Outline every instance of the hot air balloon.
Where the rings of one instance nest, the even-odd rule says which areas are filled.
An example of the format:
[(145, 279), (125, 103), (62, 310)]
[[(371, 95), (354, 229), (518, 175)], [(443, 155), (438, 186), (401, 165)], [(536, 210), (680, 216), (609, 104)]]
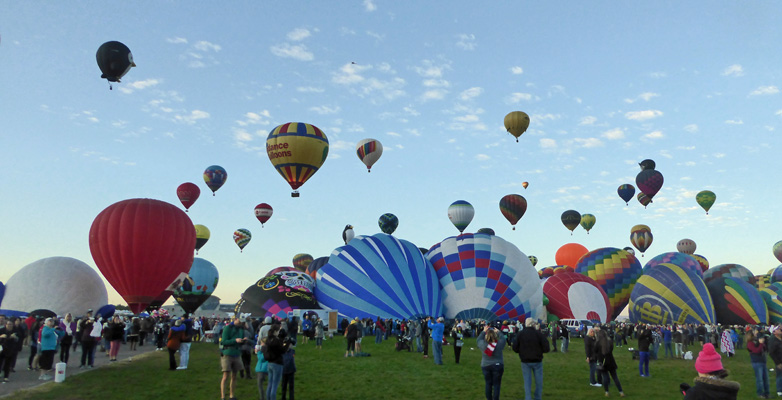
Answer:
[(773, 249), (773, 253), (776, 258), (781, 262), (782, 262), (782, 241), (779, 241), (774, 244)]
[(500, 210), (503, 215), (511, 224), (515, 231), (515, 226), (526, 211), (527, 207), (527, 201), (523, 196), (515, 194), (510, 194), (503, 197), (502, 198), (499, 203)]
[(195, 312), (211, 295), (214, 291), (219, 281), (219, 274), (216, 266), (212, 263), (204, 259), (195, 257), (188, 273), (189, 279), (183, 281), (181, 286), (176, 289), (173, 294), (174, 298), (186, 313), (191, 314)]
[(450, 205), (448, 209), (448, 217), (452, 223), (459, 231), (461, 234), (465, 230), (472, 220), (474, 216), (474, 208), (469, 202), (462, 200), (457, 200)]
[(716, 201), (716, 195), (711, 191), (705, 190), (700, 192), (696, 196), (696, 202), (705, 210), (707, 215), (709, 210)]
[(755, 275), (755, 287), (759, 290), (768, 287), (772, 284), (771, 279), (771, 277), (767, 274), (765, 275)]
[(575, 267), (575, 271), (596, 281), (606, 293), (613, 312), (610, 318), (615, 319), (624, 309), (630, 299), (630, 295), (637, 280), (642, 274), (641, 264), (634, 255), (623, 249), (607, 247), (594, 250), (582, 256)]
[(148, 312), (160, 309), (163, 305), (173, 293), (176, 290), (180, 287), (185, 280), (189, 279), (187, 272), (182, 272), (172, 283), (157, 296), (153, 300), (144, 310)]
[(617, 192), (620, 198), (626, 202), (626, 206), (630, 204), (628, 203), (633, 197), (635, 193), (635, 187), (630, 184), (623, 184), (618, 187)]
[(182, 272), (188, 271), (192, 263), (196, 237), (192, 222), (184, 212), (169, 203), (151, 199), (131, 199), (118, 202), (106, 208), (93, 221), (89, 235), (90, 251), (97, 266), (106, 279), (125, 300), (134, 313), (139, 313), (153, 300)]
[(738, 264), (723, 264), (710, 268), (703, 273), (703, 280), (708, 284), (713, 279), (724, 277), (734, 277), (745, 281), (753, 285), (755, 284), (755, 280), (754, 275), (750, 270), (743, 266)]
[(322, 308), (338, 310), (340, 314), (347, 317), (408, 319), (442, 315), (442, 304), (440, 288), (435, 270), (414, 244), (383, 233), (379, 233), (371, 236), (358, 236), (347, 244), (334, 250), (327, 263), (317, 270), (315, 292), (316, 297)]
[(624, 247), (623, 250), (628, 252), (629, 253), (633, 255), (635, 255), (635, 251), (632, 247), (626, 246), (628, 247)]
[(554, 267), (545, 267), (538, 271), (539, 278), (542, 279), (548, 278), (552, 276), (553, 276), (554, 271)]
[(561, 216), (561, 221), (565, 227), (571, 231), (571, 235), (573, 234), (573, 230), (578, 227), (581, 221), (581, 214), (574, 210), (568, 210), (563, 212)]
[(516, 138), (516, 142), (518, 142), (518, 138), (526, 131), (529, 126), (530, 122), (530, 118), (525, 112), (519, 111), (513, 111), (506, 115), (504, 119), (504, 123), (506, 130)]
[(212, 165), (205, 170), (203, 176), (204, 180), (207, 185), (212, 191), (214, 196), (216, 191), (224, 184), (227, 179), (227, 173), (225, 169), (220, 166), (216, 165)]
[(198, 186), (190, 182), (186, 182), (178, 186), (177, 191), (177, 195), (180, 201), (185, 208), (186, 213), (189, 208), (193, 205), (200, 195), (200, 190)]
[(650, 271), (649, 275), (642, 275), (636, 283), (631, 294), (629, 306), (629, 314), (631, 323), (645, 323), (657, 325), (680, 324), (712, 324), (716, 322), (714, 309), (711, 297), (703, 281), (694, 273), (671, 264), (663, 263)]
[(643, 254), (651, 245), (653, 240), (653, 236), (649, 227), (645, 225), (636, 225), (631, 229), (630, 240), (634, 247)]
[(645, 208), (652, 202), (651, 198), (650, 198), (643, 193), (638, 193), (636, 197), (637, 197), (638, 202), (642, 204)]
[(495, 235), (475, 234), (464, 234), (456, 237), (450, 237), (433, 246), (426, 255), (436, 272), (443, 295), (444, 316), (449, 319), (471, 319), (476, 318), (488, 321), (501, 320), (523, 320), (529, 317), (543, 320), (544, 310), (542, 302), (543, 294), (536, 271), (526, 255), (514, 245)]
[(490, 228), (479, 228), (476, 233), (481, 233), (485, 234), (494, 235), (496, 234), (494, 230)]
[(246, 229), (237, 229), (233, 234), (233, 238), (236, 244), (240, 248), (240, 252), (242, 252), (244, 247), (250, 242), (252, 236), (250, 231)]
[(301, 272), (306, 272), (307, 268), (314, 258), (309, 254), (303, 253), (299, 253), (294, 256), (292, 261), (294, 268)]
[(528, 189), (527, 188), (529, 184), (527, 181), (523, 181), (525, 182), (522, 182), (522, 186), (524, 189)]
[(378, 224), (382, 232), (387, 234), (391, 234), (395, 231), (398, 226), (399, 221), (397, 217), (393, 214), (389, 213), (385, 213), (379, 217)]
[(606, 323), (612, 319), (612, 308), (606, 294), (599, 284), (587, 276), (572, 272), (554, 275), (543, 284), (543, 291), (549, 302), (547, 310), (561, 319), (586, 319)]
[(266, 277), (284, 272), (298, 272), (295, 268), (291, 267), (285, 267), (287, 266), (283, 267), (278, 267), (273, 269), (267, 273), (264, 277)]
[(581, 257), (589, 252), (587, 248), (580, 244), (576, 243), (567, 243), (569, 244), (562, 245), (557, 251), (555, 255), (555, 262), (559, 265), (563, 265), (568, 266), (575, 268), (578, 262)]
[(708, 268), (709, 270), (709, 263), (707, 259), (704, 256), (696, 254), (692, 254), (691, 256), (697, 260), (700, 263), (701, 269), (704, 273)]
[(210, 232), (208, 228), (203, 225), (198, 224), (194, 225), (196, 236), (195, 249), (197, 254), (200, 249), (207, 243), (210, 238)]
[(267, 274), (266, 277), (270, 277), (275, 276), (281, 279), (281, 284), (286, 287), (291, 289), (308, 293), (314, 293), (315, 284), (315, 279), (306, 273), (298, 270), (294, 270), (292, 271), (279, 271), (272, 274)]
[(538, 258), (536, 256), (532, 255), (528, 256), (528, 257), (534, 268), (538, 262)]
[(316, 274), (319, 269), (328, 262), (329, 257), (318, 257), (311, 262), (307, 268), (306, 273), (316, 280)]
[(663, 175), (659, 171), (651, 169), (644, 169), (636, 176), (636, 184), (641, 192), (645, 194), (651, 200), (658, 192), (661, 188), (664, 182)]
[(580, 225), (589, 233), (596, 221), (596, 217), (594, 215), (590, 214), (583, 214), (581, 217)]
[(782, 283), (771, 283), (768, 287), (758, 290), (764, 301), (767, 307), (768, 315), (768, 323), (775, 325), (782, 323), (782, 296)]
[(658, 255), (649, 260), (645, 265), (643, 269), (643, 274), (648, 274), (651, 269), (663, 263), (672, 264), (691, 271), (700, 277), (703, 277), (703, 272), (699, 262), (693, 256), (680, 252), (666, 252)]
[(325, 134), (318, 128), (311, 124), (296, 122), (290, 122), (276, 127), (268, 135), (266, 144), (267, 154), (271, 162), (280, 175), (285, 179), (293, 190), (291, 197), (298, 197), (298, 190), (310, 177), (316, 173), (326, 160), (329, 148), (329, 143)]
[(256, 217), (261, 223), (263, 228), (265, 223), (269, 220), (273, 213), (273, 209), (269, 204), (265, 203), (260, 203), (254, 208), (254, 212)]
[(117, 41), (109, 41), (101, 45), (97, 51), (96, 58), (98, 65), (102, 73), (101, 78), (109, 81), (111, 90), (111, 82), (120, 82), (120, 80), (131, 68), (137, 66), (134, 62), (132, 53), (128, 47), (122, 43)]
[[(281, 319), (287, 318), (288, 313), (296, 309), (320, 309), (313, 293), (301, 289), (302, 279), (286, 279), (281, 275), (276, 274), (262, 278), (243, 292), (235, 307), (235, 313), (240, 314), (246, 313), (261, 318), (275, 316)], [(302, 274), (307, 277), (311, 280), (309, 276)]]
[(782, 265), (779, 266), (770, 270), (768, 274), (771, 283), (782, 282)]
[(711, 281), (706, 285), (712, 299), (716, 317), (716, 322), (725, 325), (754, 325), (765, 324), (769, 321), (767, 307), (761, 295), (755, 287), (741, 279), (729, 277), (721, 277)]
[(356, 152), (359, 159), (367, 166), (368, 172), (371, 172), (372, 165), (381, 157), (383, 150), (383, 146), (378, 140), (372, 139), (363, 139), (356, 145)]
[(642, 171), (645, 170), (654, 170), (656, 167), (656, 163), (652, 160), (650, 159), (646, 159), (639, 163), (639, 165)]
[(681, 239), (677, 244), (677, 251), (690, 255), (694, 254), (695, 249), (696, 251), (697, 246), (695, 242), (693, 240), (689, 239)]
[(565, 273), (573, 273), (575, 272), (575, 268), (568, 265), (560, 265), (558, 266), (554, 266), (552, 272), (552, 276)]

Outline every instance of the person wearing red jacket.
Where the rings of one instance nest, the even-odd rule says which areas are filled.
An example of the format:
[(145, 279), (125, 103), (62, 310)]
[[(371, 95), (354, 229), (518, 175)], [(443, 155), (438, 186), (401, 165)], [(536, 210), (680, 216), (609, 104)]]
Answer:
[(746, 334), (747, 349), (750, 354), (751, 363), (755, 374), (757, 395), (761, 398), (768, 398), (770, 390), (769, 385), (768, 369), (766, 367), (767, 361), (765, 339), (764, 337), (759, 337), (751, 333)]

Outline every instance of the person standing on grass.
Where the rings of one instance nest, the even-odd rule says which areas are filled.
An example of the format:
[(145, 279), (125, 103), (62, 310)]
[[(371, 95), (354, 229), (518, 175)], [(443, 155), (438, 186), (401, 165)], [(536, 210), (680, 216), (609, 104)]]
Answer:
[(460, 356), (464, 342), (464, 334), (463, 329), (461, 325), (457, 324), (452, 328), (451, 335), (454, 340), (454, 346), (455, 363), (459, 365)]
[(243, 336), (244, 340), (240, 347), (241, 351), (241, 358), (243, 366), (243, 369), (239, 371), (239, 378), (252, 379), (250, 369), (252, 352), (256, 344), (253, 339), (253, 330), (250, 320), (243, 322), (244, 332)]
[(79, 341), (81, 345), (82, 351), (80, 369), (83, 368), (92, 367), (94, 362), (94, 350), (96, 343), (90, 334), (92, 332), (94, 321), (91, 317), (84, 317), (79, 323), (81, 337)]
[(757, 336), (751, 333), (746, 333), (747, 350), (749, 350), (752, 367), (754, 371), (756, 383), (756, 393), (761, 398), (768, 398), (770, 390), (767, 365), (765, 338)]
[(167, 343), (167, 347), (169, 354), (169, 370), (176, 370), (177, 366), (175, 357), (175, 353), (179, 350), (181, 346), (181, 342), (184, 336), (185, 328), (181, 320), (176, 320), (173, 327), (171, 327), (169, 331)]
[(229, 391), (230, 399), (235, 400), (236, 375), (243, 367), (240, 358), (241, 351), (240, 348), (244, 340), (244, 330), (239, 315), (235, 314), (232, 322), (224, 327), (222, 331), (221, 342), (222, 347), (221, 354), (221, 364), (222, 376), (220, 389), (221, 393), (221, 399), (225, 399), (225, 386), (230, 377)]
[(289, 400), (294, 400), (294, 381), (296, 369), (295, 362), (295, 350), (296, 342), (291, 339), (290, 345), (283, 355), (282, 384), (281, 382), (282, 390), (282, 400), (291, 399)]
[(560, 322), (559, 327), (559, 336), (561, 339), (561, 347), (560, 349), (563, 354), (568, 352), (569, 343), (570, 339), (569, 335), (570, 333), (566, 325), (562, 322)]
[(500, 334), (498, 330), (487, 325), (477, 338), (477, 346), (482, 351), (481, 366), (485, 381), (485, 395), (487, 400), (499, 400), (502, 376), (504, 372), (503, 352), (506, 342), (504, 335)]
[(674, 354), (673, 347), (672, 332), (670, 326), (661, 326), (661, 332), (663, 341), (664, 349), (664, 354), (666, 358), (673, 358)]
[(60, 342), (60, 354), (59, 358), (61, 362), (67, 363), (69, 359), (70, 348), (73, 343), (73, 339), (76, 332), (77, 325), (73, 318), (72, 313), (67, 313), (64, 319), (59, 323), (60, 329), (65, 333)]
[(283, 356), (291, 343), (287, 340), (287, 333), (279, 327), (281, 326), (274, 324), (269, 332), (263, 351), (264, 358), (268, 361), (267, 367), (269, 380), (266, 395), (267, 400), (273, 400), (277, 398), (277, 392), (281, 382), (283, 373)]
[(679, 327), (674, 326), (672, 333), (672, 339), (674, 350), (674, 357), (678, 359), (683, 357), (683, 336), (682, 332)]
[(730, 357), (734, 356), (735, 350), (732, 337), (732, 331), (730, 328), (726, 328), (723, 332), (720, 337), (720, 351)]
[(113, 362), (117, 361), (117, 358), (120, 347), (120, 345), (124, 335), (125, 324), (123, 323), (118, 315), (114, 315), (112, 320), (108, 326), (108, 337), (110, 341), (109, 356), (109, 361)]
[(431, 316), (428, 320), (427, 325), (431, 331), (431, 335), (433, 348), (434, 364), (437, 365), (443, 365), (442, 356), (442, 348), (444, 328), (443, 317), (439, 317), (436, 322), (431, 322)]
[(9, 382), (9, 376), (15, 360), (18, 349), (18, 343), (22, 340), (16, 332), (14, 322), (10, 320), (7, 320), (2, 328), (0, 328), (0, 346), (3, 350), (0, 350), (0, 365), (2, 365), (3, 379), (3, 383)]
[(681, 384), (680, 387), (685, 393), (684, 400), (736, 400), (740, 385), (736, 382), (726, 380), (728, 373), (723, 367), (719, 355), (711, 344), (706, 344), (700, 352), (695, 363), (695, 368), (699, 375), (694, 380), (695, 385), (691, 386), (685, 383)]
[(322, 349), (322, 343), (325, 336), (323, 323), (322, 319), (318, 317), (314, 325), (314, 336), (317, 349)]
[(352, 356), (353, 358), (354, 354), (355, 344), (358, 337), (358, 318), (356, 317), (353, 321), (352, 320), (345, 330), (344, 335), (347, 341), (347, 345), (345, 355), (345, 357)]
[(519, 354), (524, 382), (525, 400), (532, 400), (532, 383), (534, 377), (535, 383), (534, 400), (542, 400), (543, 376), (543, 354), (550, 351), (549, 344), (542, 332), (536, 329), (534, 320), (528, 317), (525, 322), (525, 327), (517, 334), (512, 346), (513, 351)]
[(769, 355), (775, 366), (775, 373), (776, 375), (775, 384), (778, 397), (782, 397), (782, 327), (776, 326), (772, 333), (772, 335), (769, 341)]
[(589, 384), (594, 387), (600, 387), (601, 385), (602, 378), (601, 374), (597, 371), (596, 332), (600, 328), (596, 327), (588, 329), (587, 333), (584, 338), (586, 361), (589, 366)]
[(268, 376), (268, 361), (264, 357), (263, 352), (263, 348), (266, 342), (266, 337), (259, 337), (259, 342), (255, 347), (255, 351), (257, 358), (257, 363), (255, 368), (257, 380), (257, 384), (259, 395), (260, 400), (265, 400), (266, 396), (266, 389), (264, 385), (265, 381)]
[(381, 344), (383, 340), (383, 336), (385, 329), (384, 324), (381, 318), (378, 316), (374, 326), (375, 332), (375, 343), (377, 344)]
[(39, 380), (49, 380), (53, 378), (48, 374), (52, 369), (57, 346), (59, 338), (64, 334), (62, 331), (55, 329), (55, 320), (52, 318), (47, 318), (44, 323), (41, 333), (40, 348), (40, 360), (39, 358), (40, 371)]
[(637, 333), (639, 356), (639, 371), (640, 377), (649, 377), (649, 367), (650, 353), (649, 351), (651, 343), (653, 339), (651, 330), (646, 325), (640, 324)]
[(625, 397), (622, 387), (617, 375), (617, 365), (613, 355), (613, 350), (614, 346), (608, 336), (602, 328), (597, 335), (597, 361), (600, 366), (598, 369), (602, 368), (602, 384), (605, 392), (605, 396), (609, 398), (609, 387), (612, 377), (621, 397)]
[(182, 370), (187, 369), (189, 362), (189, 357), (191, 345), (194, 336), (193, 321), (191, 318), (186, 318), (182, 320), (182, 324), (185, 328), (180, 345), (179, 351), (180, 355), (180, 365), (176, 368)]

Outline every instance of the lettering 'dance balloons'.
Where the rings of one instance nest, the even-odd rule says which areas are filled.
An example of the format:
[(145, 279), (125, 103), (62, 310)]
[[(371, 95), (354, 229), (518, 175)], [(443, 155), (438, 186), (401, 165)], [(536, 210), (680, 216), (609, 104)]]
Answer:
[(199, 224), (194, 225), (196, 235), (195, 248), (197, 254), (200, 249), (207, 243), (210, 238), (210, 231), (206, 226)]
[(395, 231), (398, 226), (399, 222), (398, 218), (392, 213), (387, 213), (379, 216), (378, 224), (382, 232), (387, 234), (391, 234)]
[(188, 273), (188, 279), (184, 280), (181, 285), (173, 292), (174, 298), (186, 313), (191, 314), (195, 312), (210, 296), (214, 292), (219, 280), (219, 274), (215, 265), (207, 260), (200, 258), (194, 258), (193, 263)]
[(651, 169), (644, 169), (636, 176), (636, 184), (641, 192), (645, 194), (650, 200), (656, 195), (663, 185), (664, 181), (663, 175), (659, 171)]
[(594, 215), (590, 214), (582, 214), (580, 223), (581, 227), (585, 229), (589, 235), (589, 232), (595, 224), (596, 222), (596, 218)]
[(203, 176), (204, 180), (207, 185), (212, 191), (214, 196), (216, 191), (224, 184), (227, 179), (227, 173), (225, 169), (220, 166), (216, 165), (212, 165), (205, 170)]
[(93, 221), (89, 234), (90, 250), (98, 268), (107, 280), (128, 304), (133, 312), (138, 314), (150, 303), (182, 272), (187, 272), (192, 264), (196, 237), (192, 222), (184, 212), (172, 204), (152, 199), (131, 199), (118, 202), (104, 209)]
[(383, 150), (383, 146), (378, 140), (372, 139), (363, 139), (357, 144), (356, 151), (358, 158), (366, 165), (368, 172), (371, 172), (371, 168), (374, 164), (381, 157)]
[(705, 283), (693, 272), (671, 264), (663, 263), (650, 271), (648, 275), (643, 275), (638, 279), (630, 297), (629, 308), (630, 322), (635, 323), (645, 323), (657, 325), (680, 324), (709, 324), (716, 323), (714, 309), (711, 297)]
[(578, 262), (575, 269), (576, 272), (587, 276), (597, 282), (605, 292), (613, 311), (611, 318), (616, 318), (624, 309), (628, 303), (630, 295), (637, 280), (642, 274), (641, 264), (634, 255), (623, 249), (607, 247), (597, 249), (583, 255)]
[(527, 207), (527, 201), (523, 196), (516, 194), (509, 194), (502, 198), (499, 203), (500, 210), (503, 215), (511, 224), (515, 231), (515, 226), (526, 211)]
[(298, 122), (291, 122), (277, 126), (269, 133), (266, 143), (267, 154), (271, 163), (282, 177), (286, 180), (292, 189), (291, 197), (298, 197), (299, 194), (297, 190), (301, 186), (316, 173), (326, 160), (329, 149), (328, 137), (322, 131), (314, 125)]
[(462, 200), (457, 200), (449, 206), (447, 214), (449, 219), (452, 223), (459, 231), (462, 234), (474, 217), (474, 208), (469, 202)]
[(571, 231), (571, 235), (573, 234), (573, 230), (578, 227), (581, 221), (581, 214), (574, 210), (568, 210), (563, 212), (561, 216), (561, 222), (567, 229)]
[(265, 223), (269, 220), (273, 213), (273, 209), (268, 203), (262, 203), (257, 205), (254, 209), (254, 213), (256, 217), (261, 223), (263, 228)]
[(506, 130), (516, 138), (516, 142), (518, 142), (518, 138), (528, 129), (530, 122), (530, 118), (525, 112), (519, 111), (513, 111), (506, 115), (504, 119), (504, 123)]
[(708, 216), (709, 209), (712, 207), (716, 200), (716, 195), (711, 191), (705, 190), (700, 192), (696, 196), (696, 201), (705, 211)]
[(189, 208), (193, 205), (200, 195), (200, 188), (196, 185), (190, 182), (186, 182), (178, 186), (177, 191), (177, 196), (185, 208), (186, 213)]
[(96, 53), (96, 59), (99, 67), (102, 73), (101, 78), (106, 79), (110, 82), (120, 82), (120, 80), (131, 68), (137, 66), (134, 62), (132, 53), (128, 47), (122, 43), (117, 41), (109, 41), (100, 46)]
[(635, 187), (630, 184), (623, 184), (618, 187), (617, 192), (620, 198), (626, 202), (626, 205), (629, 205), (629, 202), (633, 197), (635, 193)]
[(233, 234), (233, 238), (237, 246), (240, 248), (240, 252), (242, 252), (244, 247), (249, 243), (252, 237), (251, 232), (246, 229), (237, 229)]

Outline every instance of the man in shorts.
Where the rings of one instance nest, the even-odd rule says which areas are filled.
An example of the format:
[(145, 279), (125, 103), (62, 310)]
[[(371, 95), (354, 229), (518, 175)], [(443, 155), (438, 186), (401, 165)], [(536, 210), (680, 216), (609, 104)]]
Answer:
[(244, 337), (244, 329), (241, 321), (238, 315), (235, 315), (231, 323), (225, 326), (222, 331), (221, 349), (221, 367), (222, 371), (221, 390), (221, 399), (225, 400), (225, 384), (230, 374), (230, 383), (229, 392), (231, 400), (235, 400), (235, 389), (237, 372), (243, 370), (243, 364), (240, 358), (241, 352), (241, 344), (248, 339)]

